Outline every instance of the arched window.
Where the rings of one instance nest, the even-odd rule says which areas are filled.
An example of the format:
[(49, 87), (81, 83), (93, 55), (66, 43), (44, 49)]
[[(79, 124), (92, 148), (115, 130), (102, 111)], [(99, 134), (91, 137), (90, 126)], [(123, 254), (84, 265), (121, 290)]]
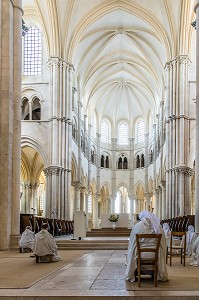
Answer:
[(27, 98), (23, 100), (22, 108), (21, 119), (24, 120), (29, 120), (29, 105), (28, 100)]
[(119, 145), (127, 145), (128, 143), (128, 128), (127, 124), (123, 123), (122, 122), (119, 126), (118, 131), (118, 141)]
[(101, 155), (101, 167), (104, 167), (104, 161), (105, 163), (104, 155)]
[(42, 49), (41, 33), (40, 31), (37, 27), (31, 26), (28, 31), (24, 37), (24, 75), (37, 75), (41, 74), (41, 47)]
[(106, 168), (109, 168), (109, 158), (110, 157), (106, 156), (106, 162), (105, 160), (106, 166)]
[(141, 157), (141, 167), (144, 167), (144, 154), (142, 154)]
[(109, 126), (108, 122), (104, 120), (101, 125), (101, 141), (105, 143), (109, 143), (110, 136), (109, 135)]
[(126, 157), (124, 157), (123, 168), (124, 169), (128, 169), (128, 162)]
[(126, 157), (125, 157), (123, 153), (119, 158), (118, 161), (118, 169), (128, 169), (128, 161)]
[(85, 151), (85, 146), (84, 135), (82, 131), (81, 132), (81, 147), (83, 151), (84, 153)]
[(142, 120), (140, 120), (137, 125), (137, 143), (145, 141), (144, 140), (144, 121)]
[(91, 148), (91, 161), (94, 165), (95, 161), (95, 152), (96, 154), (95, 149), (93, 145)]
[(38, 98), (34, 99), (34, 101), (32, 107), (32, 120), (40, 120), (41, 118), (41, 108), (40, 103)]
[(41, 118), (41, 111), (40, 102), (38, 98), (36, 98), (32, 101), (28, 101), (28, 99), (23, 100), (22, 108), (22, 112), (21, 116), (22, 120), (40, 120)]
[(122, 157), (120, 157), (118, 161), (118, 169), (122, 169)]
[(77, 139), (77, 125), (76, 120), (73, 116), (72, 125), (72, 136), (76, 141)]
[(140, 168), (140, 157), (141, 156), (137, 155), (136, 162), (136, 168)]
[(150, 153), (150, 163), (154, 162), (153, 161), (153, 150), (151, 150)]

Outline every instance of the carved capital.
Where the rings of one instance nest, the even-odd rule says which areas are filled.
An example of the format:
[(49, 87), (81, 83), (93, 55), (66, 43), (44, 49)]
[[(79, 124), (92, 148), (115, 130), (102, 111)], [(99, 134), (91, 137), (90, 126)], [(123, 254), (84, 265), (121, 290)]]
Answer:
[(50, 57), (47, 62), (47, 66), (50, 67), (56, 66), (60, 66), (61, 62), (59, 57)]
[(61, 175), (63, 168), (59, 166), (51, 166), (47, 167), (47, 168), (43, 170), (45, 175), (45, 176), (60, 175)]
[(194, 173), (193, 169), (185, 165), (178, 165), (180, 166), (175, 166), (174, 171), (179, 174), (183, 174), (184, 175), (189, 176), (191, 177)]

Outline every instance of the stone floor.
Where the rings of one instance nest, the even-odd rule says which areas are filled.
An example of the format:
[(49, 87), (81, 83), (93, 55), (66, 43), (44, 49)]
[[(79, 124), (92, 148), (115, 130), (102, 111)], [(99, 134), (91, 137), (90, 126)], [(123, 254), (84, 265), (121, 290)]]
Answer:
[[(188, 299), (190, 300), (199, 299), (199, 276), (198, 279), (198, 290), (188, 291), (175, 291), (175, 287), (173, 290), (154, 290), (153, 281), (147, 290), (140, 289), (127, 291), (130, 283), (124, 280), (125, 276), (125, 250), (96, 250), (94, 251), (90, 251), (80, 257), (79, 257), (69, 264), (56, 271), (52, 274), (39, 281), (27, 289), (0, 289), (0, 299), (11, 300), (15, 299), (20, 300), (24, 299), (33, 300), (38, 299), (43, 300), (52, 299), (50, 300), (58, 299), (62, 300), (65, 299), (72, 300), (78, 298), (82, 300), (103, 299), (115, 300), (120, 299), (149, 300), (154, 298), (155, 300), (176, 299), (181, 300)], [(181, 271), (186, 273), (186, 266), (185, 268), (181, 266)]]

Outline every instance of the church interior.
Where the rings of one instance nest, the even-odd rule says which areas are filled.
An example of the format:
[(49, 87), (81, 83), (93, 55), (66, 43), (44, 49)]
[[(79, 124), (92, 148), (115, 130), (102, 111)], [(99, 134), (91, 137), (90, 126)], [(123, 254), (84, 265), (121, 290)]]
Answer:
[[(187, 262), (187, 277), (193, 276), (193, 284), (187, 288), (177, 285), (177, 293), (170, 280), (169, 287), (150, 291), (150, 285), (140, 292), (124, 284), (125, 255), (131, 230), (138, 221), (138, 214), (144, 210), (152, 211), (162, 222), (167, 220), (175, 228), (182, 226), (186, 230), (189, 224), (194, 226), (196, 234), (199, 234), (199, 131), (199, 27), (199, 1), (189, 0), (10, 0), (0, 0), (0, 63), (1, 67), (0, 88), (0, 188), (1, 192), (0, 201), (1, 216), (0, 221), (0, 264), (8, 257), (28, 257), (26, 253), (17, 253), (19, 238), (26, 225), (31, 225), (36, 233), (40, 230), (42, 222), (49, 222), (52, 233), (64, 258), (64, 249), (77, 251), (77, 255), (67, 268), (60, 264), (53, 277), (46, 281), (45, 275), (37, 277), (42, 280), (22, 293), (16, 288), (15, 293), (0, 286), (0, 299), (5, 296), (38, 298), (42, 296), (42, 284), (46, 285), (44, 297), (66, 296), (71, 299), (78, 297), (102, 297), (148, 299), (154, 295), (157, 299), (171, 297), (183, 299), (199, 299), (199, 290), (194, 287), (199, 275), (198, 268), (191, 269)], [(70, 241), (75, 230), (74, 223), (75, 212), (85, 212), (85, 241)], [(68, 271), (75, 266), (81, 274), (89, 273), (94, 279), (87, 278), (73, 294), (70, 287), (72, 280), (81, 281), (79, 277)], [(170, 276), (181, 278), (182, 267), (177, 262), (175, 272), (170, 270)], [(65, 272), (68, 280), (66, 295), (62, 282)], [(117, 223), (110, 222), (110, 215), (120, 216)], [(83, 269), (94, 261), (97, 269)], [(118, 272), (118, 279), (115, 274), (110, 282), (111, 272)], [(76, 225), (81, 223), (77, 216)]]

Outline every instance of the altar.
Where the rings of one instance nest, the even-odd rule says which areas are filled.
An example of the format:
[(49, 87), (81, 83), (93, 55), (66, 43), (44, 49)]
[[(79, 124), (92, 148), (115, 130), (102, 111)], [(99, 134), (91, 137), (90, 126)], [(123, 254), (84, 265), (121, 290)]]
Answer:
[[(127, 228), (128, 228), (128, 222), (129, 214), (127, 213), (115, 213), (115, 215), (119, 215), (119, 218), (117, 222), (116, 223), (116, 227)], [(113, 226), (113, 222), (112, 222), (108, 220), (111, 214), (112, 213), (103, 213), (105, 214), (101, 214), (101, 228), (112, 228)]]

